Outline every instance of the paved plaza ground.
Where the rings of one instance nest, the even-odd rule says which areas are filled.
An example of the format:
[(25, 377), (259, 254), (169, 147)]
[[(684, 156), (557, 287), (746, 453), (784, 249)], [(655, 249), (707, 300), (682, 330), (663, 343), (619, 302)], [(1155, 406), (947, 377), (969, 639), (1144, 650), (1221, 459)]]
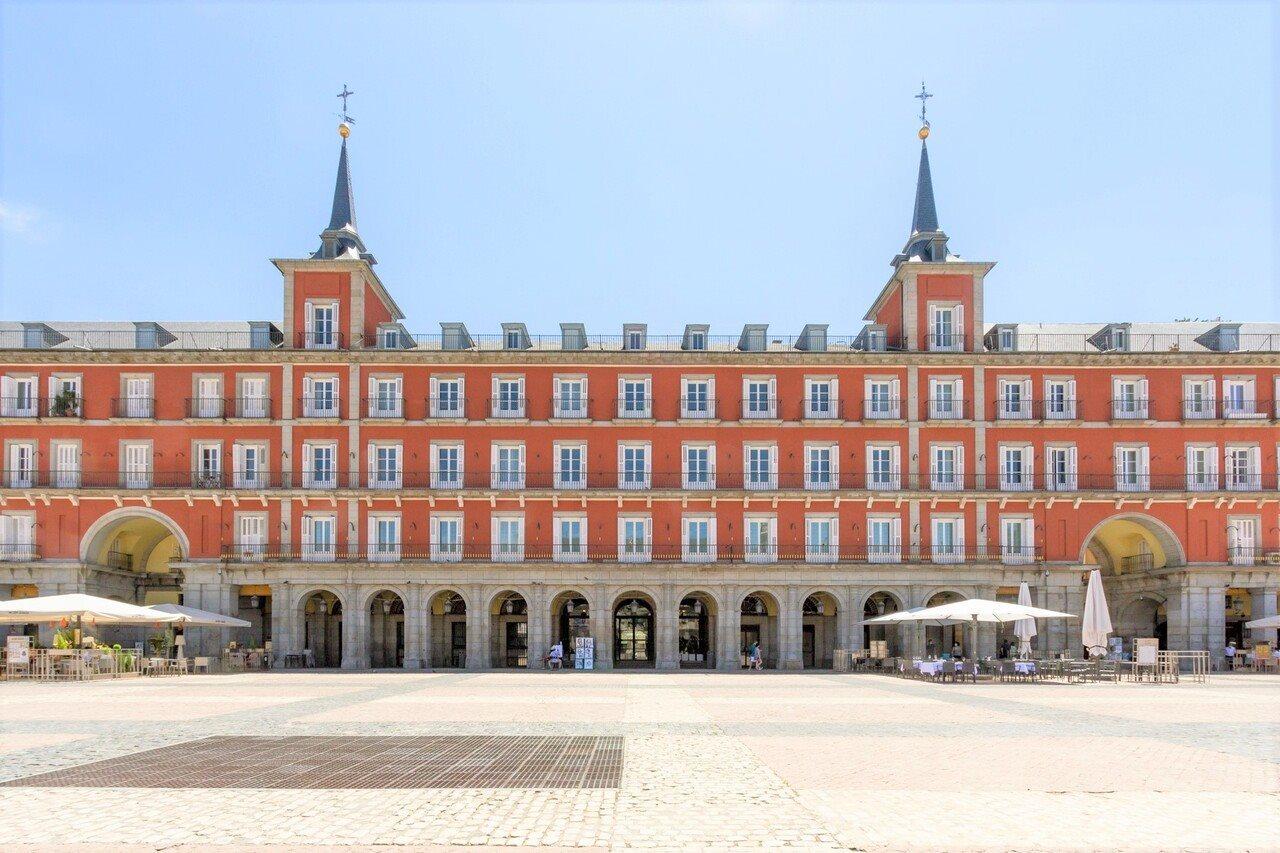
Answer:
[[(776, 847), (866, 849), (1280, 849), (1280, 677), (1251, 675), (1215, 676), (1209, 685), (931, 684), (879, 676), (823, 673), (399, 673), (285, 672), (64, 684), (0, 683), (0, 784), (0, 844), (0, 849), (239, 848), (272, 844), (351, 847), (539, 846), (583, 849)], [(346, 750), (373, 743), (380, 752), (375, 771), (334, 775), (318, 787), (235, 787), (236, 773), (202, 779), (197, 770), (179, 787), (65, 787), (65, 773), (31, 783), (13, 780), (166, 746), (170, 772), (217, 737), (317, 737), (289, 742), (295, 771), (299, 749), (316, 757), (299, 772), (347, 767)], [(622, 744), (621, 774), (598, 776), (600, 787), (458, 787), (467, 776), (436, 776), (438, 787), (386, 787), (389, 773), (422, 780), (407, 762), (383, 765), (382, 750), (425, 756), (423, 744), (511, 742), (527, 752), (543, 748), (526, 739), (432, 738), (438, 736), (540, 736), (542, 743)], [(256, 770), (265, 781), (283, 768), (267, 760)]]

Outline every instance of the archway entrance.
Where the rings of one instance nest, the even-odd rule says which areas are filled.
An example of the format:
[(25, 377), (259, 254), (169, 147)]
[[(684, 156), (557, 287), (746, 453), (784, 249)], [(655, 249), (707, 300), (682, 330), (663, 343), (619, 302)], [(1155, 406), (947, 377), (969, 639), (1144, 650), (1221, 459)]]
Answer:
[(654, 633), (654, 609), (651, 603), (645, 599), (637, 597), (628, 597), (618, 602), (614, 609), (614, 668), (652, 668), (655, 664)]
[(1167, 648), (1167, 621), (1165, 605), (1153, 598), (1143, 597), (1130, 602), (1119, 609), (1113, 621), (1114, 635), (1124, 639), (1126, 650), (1132, 650), (1132, 639), (1154, 637), (1159, 641), (1159, 649)]
[(716, 617), (714, 600), (706, 593), (692, 593), (681, 600), (679, 607), (678, 641), (680, 666), (684, 668), (711, 669), (715, 668), (715, 623)]
[(1102, 568), (1104, 576), (1140, 576), (1161, 568), (1182, 566), (1186, 563), (1181, 544), (1168, 527), (1153, 518), (1136, 514), (1114, 516), (1097, 525), (1087, 537), (1081, 556), (1082, 563), (1096, 565)]
[(754, 642), (759, 644), (763, 668), (776, 668), (778, 661), (778, 637), (777, 624), (779, 609), (776, 600), (766, 592), (757, 592), (747, 595), (742, 601), (740, 607), (740, 643), (741, 667), (749, 665), (747, 653)]
[[(967, 636), (965, 625), (926, 625), (925, 630), (925, 654), (932, 657), (948, 654), (960, 657), (971, 656), (968, 646), (973, 640)], [(942, 592), (934, 595), (926, 602), (926, 607), (934, 607), (963, 600), (963, 596), (953, 592)]]
[(467, 606), (461, 595), (453, 591), (443, 591), (433, 596), (430, 604), (432, 615), (432, 658), (431, 665), (435, 668), (464, 668), (466, 664), (467, 642)]
[(578, 638), (591, 638), (590, 611), (588, 600), (576, 592), (566, 592), (556, 596), (552, 604), (551, 614), (554, 634), (553, 639), (561, 644), (564, 653), (563, 664), (564, 668), (574, 668), (576, 660)]
[[(898, 656), (901, 652), (900, 643), (901, 630), (899, 626), (883, 625), (863, 625), (864, 639), (864, 646), (873, 658)], [(867, 598), (864, 604), (863, 620), (865, 620), (897, 612), (901, 609), (899, 602), (891, 593), (881, 591), (874, 593)]]
[(1226, 593), (1226, 599), (1224, 604), (1225, 630), (1225, 642), (1234, 641), (1237, 648), (1245, 648), (1245, 635), (1250, 630), (1245, 628), (1245, 623), (1252, 618), (1253, 606), (1253, 596), (1250, 590), (1242, 588), (1229, 588)]
[(335, 594), (326, 590), (321, 590), (310, 594), (302, 604), (304, 629), (303, 648), (309, 650), (316, 667), (340, 667), (342, 662), (342, 604)]
[(250, 622), (252, 626), (233, 630), (233, 635), (241, 644), (250, 648), (265, 648), (267, 642), (272, 640), (271, 628), (273, 603), (270, 586), (266, 584), (240, 585), (237, 598), (237, 610), (232, 615)]
[(405, 634), (404, 600), (396, 592), (385, 590), (371, 598), (369, 609), (369, 652), (370, 666), (374, 668), (404, 667)]
[(807, 596), (802, 606), (802, 664), (805, 669), (819, 668), (828, 669), (833, 667), (834, 650), (837, 644), (837, 624), (838, 606), (834, 597), (824, 591)]
[[(176, 595), (182, 591), (182, 573), (171, 565), (185, 559), (188, 548), (180, 527), (167, 516), (155, 510), (139, 508), (127, 508), (108, 513), (92, 525), (81, 544), (81, 561), (102, 570), (93, 578), (99, 589), (90, 591), (103, 596), (143, 605), (149, 593)], [(158, 603), (166, 599), (161, 595), (153, 599)]]
[(528, 668), (528, 619), (527, 604), (523, 596), (513, 591), (496, 595), (491, 604), (491, 622), (492, 630), (491, 665), (496, 668)]

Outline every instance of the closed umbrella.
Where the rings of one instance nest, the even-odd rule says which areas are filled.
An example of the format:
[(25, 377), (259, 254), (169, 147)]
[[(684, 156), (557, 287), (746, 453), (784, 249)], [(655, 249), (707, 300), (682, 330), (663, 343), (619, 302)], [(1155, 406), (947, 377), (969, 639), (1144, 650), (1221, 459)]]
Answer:
[(1107, 639), (1113, 629), (1106, 600), (1100, 571), (1095, 569), (1090, 572), (1082, 620), (1082, 643), (1088, 650), (1090, 655), (1100, 657), (1106, 653)]
[[(1031, 641), (1037, 634), (1035, 618), (1019, 619), (1014, 625), (1014, 635), (1019, 639), (1018, 656), (1026, 659), (1031, 653)], [(1018, 605), (1032, 606), (1031, 594), (1027, 583), (1024, 581), (1020, 583), (1018, 598)]]

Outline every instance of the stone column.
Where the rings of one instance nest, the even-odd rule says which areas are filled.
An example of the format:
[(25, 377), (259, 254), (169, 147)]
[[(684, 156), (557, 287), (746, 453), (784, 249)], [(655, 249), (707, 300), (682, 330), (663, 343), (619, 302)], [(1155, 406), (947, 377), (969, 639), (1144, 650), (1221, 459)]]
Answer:
[(854, 609), (857, 596), (855, 588), (847, 588), (837, 593), (837, 625), (836, 648), (845, 649), (858, 649), (862, 648), (861, 632), (856, 630), (856, 621)]
[(271, 628), (273, 667), (279, 669), (284, 668), (284, 657), (286, 653), (297, 653), (301, 651), (301, 638), (295, 634), (296, 608), (290, 597), (289, 584), (281, 582), (270, 584), (272, 609), (271, 618)]
[(492, 654), (490, 647), (490, 632), (492, 619), (487, 606), (487, 593), (484, 587), (473, 585), (469, 590), (470, 600), (467, 612), (466, 631), (467, 637), (466, 670), (487, 670), (491, 668)]
[(597, 587), (583, 592), (588, 597), (590, 626), (595, 648), (594, 667), (599, 670), (611, 670), (613, 666), (612, 652), (613, 648), (613, 620), (611, 595), (607, 588)]
[[(1083, 654), (1082, 623), (1081, 617), (1067, 620), (1062, 620), (1065, 624), (1063, 628), (1065, 639), (1065, 651), (1072, 657), (1078, 657)], [(1086, 587), (1078, 584), (1063, 587), (1063, 606), (1062, 611), (1082, 616), (1086, 591)]]
[(363, 590), (349, 586), (344, 591), (345, 600), (342, 616), (342, 653), (341, 668), (345, 670), (356, 669), (367, 669), (370, 665), (367, 644), (369, 633), (369, 612), (367, 607), (363, 606)]
[(740, 651), (741, 613), (738, 604), (739, 591), (733, 587), (726, 587), (722, 600), (724, 604), (717, 616), (718, 647), (717, 656), (717, 669), (725, 671), (738, 671), (741, 667)]
[(1216, 664), (1220, 663), (1226, 642), (1225, 621), (1226, 616), (1225, 599), (1227, 587), (1215, 587), (1209, 588), (1206, 592), (1204, 633), (1205, 645), (1198, 647), (1209, 650), (1211, 660)]
[(657, 612), (655, 616), (657, 640), (656, 668), (662, 670), (672, 670), (679, 669), (679, 621), (678, 614), (679, 602), (674, 600), (675, 590), (672, 584), (666, 582), (658, 590)]
[(781, 601), (778, 622), (780, 635), (778, 668), (785, 670), (798, 670), (803, 668), (802, 632), (803, 619), (802, 612), (803, 601), (798, 600), (799, 592), (795, 586), (788, 586), (785, 590)]
[[(978, 630), (978, 639), (976, 651), (978, 657), (982, 658), (995, 656), (997, 652), (997, 625), (993, 623), (980, 624)], [(978, 588), (977, 596), (991, 601), (996, 598), (996, 587), (988, 586)]]
[[(1250, 621), (1277, 615), (1278, 607), (1277, 598), (1280, 591), (1275, 587), (1260, 588), (1250, 589), (1252, 604)], [(1273, 651), (1277, 648), (1277, 629), (1264, 629), (1249, 629), (1254, 642), (1269, 642)]]
[(403, 668), (409, 670), (422, 669), (424, 660), (423, 651), (425, 642), (424, 625), (430, 616), (424, 613), (422, 585), (410, 583), (407, 588), (404, 603), (404, 623), (405, 643)]
[(544, 669), (544, 659), (549, 651), (551, 644), (550, 636), (551, 632), (549, 612), (549, 603), (546, 598), (546, 590), (544, 586), (538, 585), (529, 590), (527, 600), (527, 657), (529, 669)]

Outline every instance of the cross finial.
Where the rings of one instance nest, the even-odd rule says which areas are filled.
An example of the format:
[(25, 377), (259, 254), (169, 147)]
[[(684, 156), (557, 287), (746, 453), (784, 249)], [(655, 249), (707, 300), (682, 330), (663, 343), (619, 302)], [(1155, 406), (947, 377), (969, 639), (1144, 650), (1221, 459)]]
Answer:
[(353, 123), (354, 121), (347, 113), (347, 99), (355, 93), (348, 89), (344, 82), (343, 90), (336, 96), (342, 100), (342, 120), (347, 123)]
[(929, 124), (927, 117), (927, 100), (935, 95), (928, 92), (923, 81), (922, 81), (920, 93), (915, 95), (914, 98), (921, 100), (921, 109), (920, 118), (923, 128), (928, 128)]

